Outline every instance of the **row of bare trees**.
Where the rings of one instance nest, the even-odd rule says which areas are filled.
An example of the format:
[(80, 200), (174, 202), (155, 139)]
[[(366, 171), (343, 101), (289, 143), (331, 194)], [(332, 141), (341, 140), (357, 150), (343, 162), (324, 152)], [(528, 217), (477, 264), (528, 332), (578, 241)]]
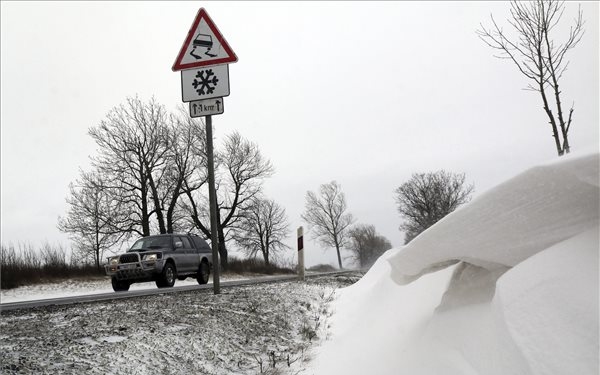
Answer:
[[(336, 249), (339, 269), (343, 269), (340, 248), (347, 248), (351, 253), (350, 258), (364, 268), (370, 267), (380, 255), (392, 247), (390, 241), (377, 233), (374, 225), (359, 224), (353, 225), (355, 221), (351, 213), (347, 212), (347, 204), (340, 185), (335, 181), (321, 185), (318, 194), (309, 190), (306, 195), (305, 208), (302, 218), (308, 224), (312, 238), (318, 241), (323, 247)], [(411, 178), (395, 190), (395, 197), (403, 222), (399, 229), (405, 232), (405, 243), (409, 243), (412, 239), (463, 204), (469, 201), (474, 188), (472, 184), (467, 185), (465, 175), (440, 170), (436, 172), (413, 174)]]
[[(172, 114), (153, 99), (145, 102), (135, 97), (112, 109), (99, 125), (88, 129), (97, 146), (97, 154), (92, 156), (92, 171), (80, 171), (80, 177), (72, 184), (67, 198), (68, 212), (58, 220), (58, 229), (69, 234), (75, 245), (75, 251), (85, 258), (92, 259), (99, 268), (105, 252), (131, 236), (146, 236), (160, 233), (195, 232), (210, 239), (210, 226), (207, 185), (206, 133), (202, 123), (189, 117), (184, 109)], [(221, 264), (226, 269), (228, 256), (227, 241), (233, 239), (251, 255), (256, 253), (256, 247), (249, 242), (251, 238), (266, 245), (260, 249), (268, 263), (268, 253), (278, 251), (289, 230), (284, 209), (262, 195), (262, 181), (274, 173), (272, 165), (261, 153), (257, 145), (235, 132), (224, 137), (222, 147), (215, 150), (215, 176), (217, 196), (218, 233)], [(263, 231), (263, 226), (276, 227), (276, 231)]]

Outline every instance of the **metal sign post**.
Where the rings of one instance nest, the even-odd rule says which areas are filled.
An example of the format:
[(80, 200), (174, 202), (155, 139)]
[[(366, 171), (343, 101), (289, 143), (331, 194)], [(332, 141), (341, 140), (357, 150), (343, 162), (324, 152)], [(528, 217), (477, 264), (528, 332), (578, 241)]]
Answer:
[(208, 176), (210, 209), (211, 231), (211, 241), (213, 264), (213, 286), (214, 294), (220, 294), (220, 262), (218, 248), (217, 222), (216, 209), (217, 211), (216, 203), (215, 180), (214, 168), (213, 147), (212, 124), (212, 116), (205, 116), (207, 144), (207, 152)]
[(172, 68), (173, 71), (181, 71), (182, 102), (190, 102), (190, 117), (205, 117), (209, 192), (211, 232), (211, 240), (213, 263), (213, 284), (214, 294), (220, 294), (220, 271), (217, 210), (216, 201), (213, 141), (212, 130), (212, 115), (223, 114), (223, 97), (229, 96), (229, 63), (237, 63), (237, 57), (214, 23), (210, 18), (204, 8), (200, 8), (183, 44)]

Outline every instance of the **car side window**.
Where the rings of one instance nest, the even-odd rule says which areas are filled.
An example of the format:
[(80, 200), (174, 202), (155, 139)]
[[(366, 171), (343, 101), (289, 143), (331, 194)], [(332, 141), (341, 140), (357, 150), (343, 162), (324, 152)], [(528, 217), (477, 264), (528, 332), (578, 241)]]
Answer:
[(197, 236), (194, 236), (190, 238), (194, 241), (195, 246), (195, 250), (198, 252), (211, 252), (211, 248), (204, 240)]
[(179, 249), (184, 247), (184, 245), (182, 241), (181, 237), (174, 237), (174, 245), (175, 249)]
[(193, 249), (193, 247), (188, 238), (186, 237), (179, 237), (182, 239), (183, 243), (183, 247), (187, 249)]

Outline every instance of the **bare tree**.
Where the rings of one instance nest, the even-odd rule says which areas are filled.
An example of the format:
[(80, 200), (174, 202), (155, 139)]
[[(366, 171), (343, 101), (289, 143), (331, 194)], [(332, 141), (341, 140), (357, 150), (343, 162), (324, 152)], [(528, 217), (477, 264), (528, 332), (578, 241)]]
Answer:
[[(206, 181), (204, 170), (205, 159), (204, 150), (205, 144), (203, 130), (186, 114), (172, 115), (153, 99), (145, 103), (136, 97), (127, 99), (126, 103), (114, 108), (100, 124), (89, 131), (99, 147), (99, 155), (92, 158), (94, 166), (103, 174), (104, 184), (110, 187), (122, 204), (130, 213), (130, 220), (121, 230), (147, 236), (154, 231), (161, 233), (171, 233), (178, 227), (183, 229), (185, 219), (179, 200), (186, 192), (199, 189)], [(155, 218), (154, 225), (150, 219)]]
[(167, 152), (165, 156), (167, 160), (164, 166), (163, 178), (160, 182), (160, 195), (162, 199), (161, 204), (166, 210), (166, 233), (173, 233), (177, 228), (180, 230), (186, 227), (187, 217), (184, 205), (180, 203), (182, 197), (199, 189), (207, 183), (206, 149), (205, 130), (198, 121), (190, 117), (185, 108), (180, 108), (180, 116), (171, 116), (166, 144)]
[[(272, 175), (273, 167), (269, 160), (263, 157), (257, 144), (244, 139), (239, 133), (235, 132), (226, 137), (222, 152), (215, 152), (215, 175), (217, 195), (217, 213), (219, 252), (222, 267), (227, 270), (227, 252), (226, 242), (229, 238), (229, 231), (242, 217), (241, 213), (247, 209), (254, 198), (260, 193), (262, 186), (262, 180)], [(207, 199), (207, 192), (199, 192), (194, 194), (186, 188), (187, 200), (186, 204), (194, 226), (204, 234), (206, 238), (210, 238), (210, 224)]]
[(259, 253), (262, 255), (266, 265), (270, 264), (271, 257), (290, 247), (283, 242), (289, 233), (289, 226), (284, 209), (274, 201), (258, 197), (253, 197), (237, 225), (233, 235), (234, 240), (246, 253), (249, 257), (256, 257)]
[(91, 260), (99, 270), (104, 253), (121, 240), (126, 233), (121, 231), (121, 223), (128, 214), (120, 206), (121, 202), (115, 198), (115, 194), (103, 185), (102, 177), (96, 173), (86, 173), (82, 171), (80, 179), (69, 185), (70, 193), (66, 200), (69, 208), (66, 217), (58, 217), (58, 230), (68, 234), (75, 245), (74, 251), (81, 259)]
[(345, 198), (340, 186), (335, 180), (330, 183), (321, 185), (319, 197), (313, 191), (308, 191), (306, 195), (305, 211), (302, 215), (302, 219), (307, 223), (312, 234), (313, 239), (317, 239), (322, 245), (335, 248), (337, 252), (338, 262), (339, 268), (342, 269), (342, 262), (340, 252), (340, 248), (345, 247), (347, 243), (349, 226), (353, 223), (354, 219), (350, 213), (346, 213), (347, 208)]
[[(151, 232), (168, 233), (193, 227), (199, 230), (206, 238), (210, 238), (209, 206), (207, 202), (206, 143), (205, 129), (201, 121), (190, 118), (186, 111), (180, 111), (179, 115), (168, 114), (164, 107), (153, 99), (145, 103), (136, 97), (127, 99), (126, 103), (114, 108), (98, 126), (90, 129), (89, 133), (97, 143), (99, 154), (92, 158), (92, 163), (102, 176), (102, 184), (113, 193), (127, 219), (120, 223), (120, 232), (149, 236)], [(271, 163), (261, 155), (257, 145), (244, 139), (238, 132), (226, 137), (223, 151), (215, 154), (217, 195), (217, 205), (219, 250), (223, 267), (227, 266), (227, 252), (226, 243), (229, 231), (240, 218), (240, 213), (260, 191), (262, 179), (274, 173)]]
[(152, 100), (145, 104), (137, 98), (127, 98), (126, 103), (114, 108), (98, 126), (90, 129), (89, 133), (97, 143), (99, 155), (92, 158), (93, 165), (103, 174), (104, 184), (119, 194), (115, 197), (120, 199), (122, 206), (128, 208), (130, 213), (130, 221), (121, 229), (125, 232), (132, 232), (144, 236), (151, 235), (151, 215), (155, 214), (160, 233), (165, 233), (166, 229), (162, 208), (157, 191), (157, 183), (160, 179), (161, 168), (165, 162), (165, 155), (167, 151), (165, 143), (167, 129), (165, 125), (167, 117), (164, 107)]
[(413, 174), (410, 180), (403, 184), (395, 190), (398, 210), (404, 222), (399, 228), (405, 232), (405, 243), (409, 242), (415, 237), (454, 210), (460, 205), (469, 201), (474, 189), (473, 185), (465, 184), (465, 174), (454, 174), (442, 170), (431, 173)]
[[(556, 42), (552, 34), (563, 15), (564, 9), (564, 1), (550, 0), (536, 0), (532, 2), (511, 1), (511, 15), (508, 21), (516, 33), (516, 37), (512, 38), (496, 23), (495, 19), (491, 16), (493, 27), (487, 29), (482, 25), (477, 34), (487, 45), (500, 52), (499, 58), (509, 59), (516, 65), (520, 72), (533, 82), (526, 89), (539, 92), (541, 96), (544, 110), (549, 120), (557, 151), (559, 156), (570, 152), (568, 137), (574, 109), (572, 104), (567, 120), (563, 111), (559, 81), (566, 70), (569, 63), (565, 58), (566, 53), (577, 45), (584, 33), (581, 8), (563, 43)], [(549, 95), (554, 95), (554, 106), (558, 115), (554, 115)]]
[(348, 246), (352, 253), (351, 258), (357, 262), (362, 269), (371, 267), (376, 260), (386, 251), (392, 248), (391, 243), (383, 236), (379, 235), (373, 225), (359, 224), (350, 229), (349, 234), (350, 242)]

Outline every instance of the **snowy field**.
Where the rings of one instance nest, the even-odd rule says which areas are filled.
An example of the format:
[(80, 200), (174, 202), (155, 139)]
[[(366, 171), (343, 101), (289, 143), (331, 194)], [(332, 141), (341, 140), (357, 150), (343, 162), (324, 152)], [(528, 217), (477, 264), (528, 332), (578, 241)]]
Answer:
[(387, 251), (359, 282), (337, 292), (333, 308), (331, 339), (323, 344), (306, 374), (443, 374), (518, 375), (537, 374), (560, 375), (598, 375), (599, 371), (599, 155), (564, 156), (560, 161), (530, 169), (499, 185), (447, 216), (404, 247)]
[[(133, 374), (187, 373), (208, 374), (289, 374), (316, 375), (342, 374), (481, 375), (597, 375), (599, 371), (599, 213), (600, 207), (599, 154), (572, 156), (525, 171), (490, 190), (441, 220), (406, 246), (386, 252), (363, 278), (327, 277), (300, 282), (286, 282), (232, 288), (215, 297), (209, 290), (78, 305), (3, 312), (0, 324), (0, 372), (4, 373)], [(3, 299), (22, 299), (35, 293), (24, 290), (2, 292)], [(39, 295), (48, 296), (48, 291), (38, 291)]]
[(123, 300), (2, 312), (0, 327), (0, 373), (59, 374), (295, 374), (301, 371), (310, 359), (315, 346), (327, 337), (328, 325), (332, 312), (329, 306), (336, 289), (354, 283), (361, 275), (333, 276), (309, 279), (305, 282), (285, 282), (226, 288), (217, 297), (210, 290), (142, 297)]

